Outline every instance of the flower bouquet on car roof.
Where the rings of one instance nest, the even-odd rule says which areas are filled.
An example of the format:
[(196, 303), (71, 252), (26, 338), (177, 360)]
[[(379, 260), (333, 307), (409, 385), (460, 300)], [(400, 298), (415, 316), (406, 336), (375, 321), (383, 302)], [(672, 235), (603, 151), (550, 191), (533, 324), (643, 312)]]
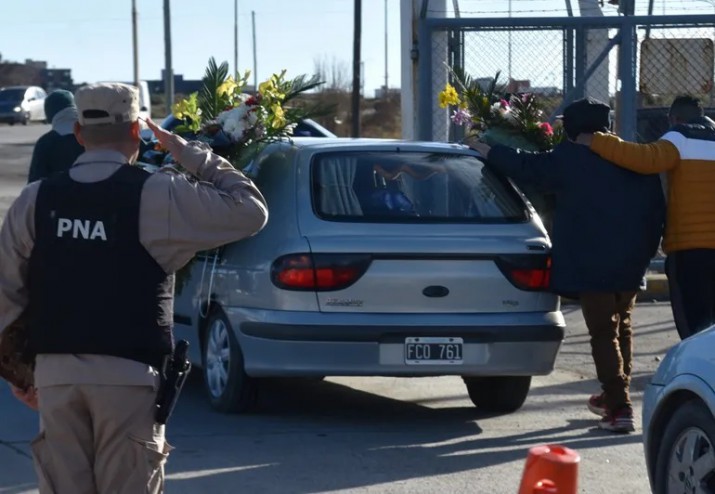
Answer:
[(563, 130), (559, 127), (554, 128), (545, 119), (545, 111), (542, 103), (534, 93), (510, 94), (506, 92), (506, 86), (499, 81), (500, 71), (484, 85), (457, 68), (449, 68), (454, 84), (448, 83), (439, 95), (439, 103), (442, 108), (453, 107), (454, 109), (450, 118), (457, 125), (465, 127), (467, 139), (476, 138), (491, 145), (502, 144), (530, 151), (547, 151), (551, 149), (563, 139)]
[[(202, 89), (177, 102), (172, 108), (173, 116), (183, 122), (173, 131), (189, 140), (197, 140), (208, 144), (215, 153), (225, 158), (254, 179), (253, 171), (247, 165), (266, 144), (292, 136), (295, 127), (300, 120), (323, 113), (325, 109), (318, 105), (304, 108), (293, 104), (298, 96), (322, 84), (317, 76), (309, 77), (301, 75), (292, 79), (287, 79), (285, 70), (271, 76), (259, 85), (253, 94), (245, 93), (246, 85), (250, 72), (246, 71), (240, 78), (229, 76), (227, 62), (218, 65), (211, 57), (204, 76)], [(158, 149), (145, 154), (152, 154), (151, 159), (142, 161), (162, 166), (162, 170), (184, 174), (192, 180), (196, 180), (190, 173), (182, 168), (166, 150)], [(189, 279), (193, 262), (189, 263), (176, 273), (175, 291), (180, 293)]]
[[(301, 119), (323, 113), (324, 109), (316, 105), (307, 109), (293, 104), (298, 96), (322, 84), (317, 76), (309, 77), (302, 75), (288, 80), (285, 70), (273, 74), (258, 86), (257, 90), (251, 94), (246, 92), (247, 81), (250, 75), (249, 71), (236, 78), (229, 76), (228, 64), (224, 62), (220, 65), (211, 57), (204, 76), (202, 89), (177, 102), (172, 108), (173, 115), (183, 123), (173, 130), (188, 139), (195, 139), (209, 144), (214, 152), (224, 157), (239, 169), (243, 169), (263, 146), (271, 142), (292, 136), (294, 128)], [(161, 157), (162, 164), (172, 164), (171, 156), (165, 155)]]
[[(438, 97), (441, 108), (452, 107), (450, 119), (456, 125), (465, 127), (465, 143), (475, 139), (491, 145), (499, 144), (532, 152), (542, 152), (550, 150), (565, 138), (563, 128), (559, 125), (552, 126), (545, 118), (544, 105), (534, 93), (508, 94), (505, 85), (499, 82), (500, 71), (485, 86), (457, 68), (449, 68), (454, 85), (448, 83)], [(516, 183), (543, 218), (546, 225), (550, 231), (550, 219), (553, 208), (553, 196), (535, 188), (532, 184)]]

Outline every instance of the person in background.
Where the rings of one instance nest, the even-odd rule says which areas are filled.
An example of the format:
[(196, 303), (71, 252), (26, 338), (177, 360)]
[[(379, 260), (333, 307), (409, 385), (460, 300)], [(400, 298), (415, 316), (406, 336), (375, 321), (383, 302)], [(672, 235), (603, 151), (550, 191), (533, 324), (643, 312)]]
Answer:
[(44, 104), (45, 113), (47, 121), (51, 123), (52, 129), (40, 137), (35, 145), (32, 156), (28, 178), (29, 183), (45, 178), (56, 173), (68, 170), (80, 154), (84, 153), (84, 149), (78, 142), (73, 131), (74, 125), (78, 118), (73, 96), (71, 92), (63, 90), (56, 90), (46, 97)]
[(676, 97), (669, 110), (670, 129), (655, 143), (641, 144), (626, 142), (615, 136), (602, 133), (584, 133), (578, 136), (577, 142), (589, 146), (592, 151), (617, 165), (637, 173), (654, 175), (663, 174), (668, 206), (667, 224), (663, 247), (666, 257), (665, 269), (668, 280), (673, 318), (680, 337), (684, 339), (715, 324), (715, 122), (705, 116), (699, 100), (690, 95)]
[(615, 432), (630, 432), (635, 430), (634, 419), (629, 390), (632, 368), (632, 316), (637, 294), (647, 268), (659, 245), (663, 228), (665, 204), (659, 179), (636, 174), (615, 166), (574, 141), (581, 132), (606, 131), (610, 128), (610, 107), (604, 103), (588, 98), (573, 103), (564, 110), (563, 125), (568, 139), (549, 152), (531, 153), (499, 145), (492, 147), (477, 142), (469, 144), (487, 158), (486, 166), (495, 171), (555, 194), (555, 205), (553, 218), (551, 290), (557, 294), (579, 299), (582, 311), (590, 336), (592, 355), (602, 390), (601, 394), (591, 396), (587, 403), (588, 409), (602, 417), (598, 424), (600, 428)]

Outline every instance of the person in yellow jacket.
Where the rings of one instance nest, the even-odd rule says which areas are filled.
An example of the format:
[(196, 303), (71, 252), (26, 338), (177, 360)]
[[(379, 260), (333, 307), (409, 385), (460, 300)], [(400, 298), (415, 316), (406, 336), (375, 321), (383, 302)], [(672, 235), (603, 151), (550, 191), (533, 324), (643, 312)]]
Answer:
[(600, 156), (620, 166), (641, 174), (662, 174), (667, 203), (667, 217), (663, 248), (666, 255), (666, 274), (668, 278), (673, 316), (680, 338), (684, 339), (714, 324), (715, 320), (715, 122), (705, 116), (699, 100), (691, 96), (678, 96), (672, 104), (669, 113), (670, 128), (656, 143), (640, 144), (626, 142), (613, 135), (603, 133), (581, 134), (576, 141), (586, 145)]

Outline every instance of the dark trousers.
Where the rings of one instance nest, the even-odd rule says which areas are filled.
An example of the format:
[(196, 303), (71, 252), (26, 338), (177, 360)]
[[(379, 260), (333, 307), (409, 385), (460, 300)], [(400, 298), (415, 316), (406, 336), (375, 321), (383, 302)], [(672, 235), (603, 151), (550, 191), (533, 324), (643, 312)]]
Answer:
[(715, 249), (694, 249), (673, 252), (666, 257), (665, 268), (669, 286), (670, 298), (674, 321), (680, 337), (684, 339), (715, 324)]
[(636, 301), (636, 291), (628, 292), (580, 293), (580, 300), (582, 311), (590, 336), (592, 354), (598, 377), (605, 395), (605, 405), (610, 410), (617, 410), (625, 406), (631, 406), (629, 390), (632, 367), (632, 332), (631, 315)]

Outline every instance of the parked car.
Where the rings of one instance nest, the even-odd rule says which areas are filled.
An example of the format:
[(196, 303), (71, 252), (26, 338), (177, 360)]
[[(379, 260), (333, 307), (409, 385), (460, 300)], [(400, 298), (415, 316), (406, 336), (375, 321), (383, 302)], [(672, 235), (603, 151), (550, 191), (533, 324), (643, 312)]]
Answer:
[(202, 369), (210, 403), (219, 411), (243, 412), (252, 408), (261, 377), (386, 376), (462, 376), (472, 402), (482, 410), (507, 413), (519, 409), (527, 398), (532, 376), (550, 374), (564, 335), (564, 321), (558, 297), (548, 293), (550, 241), (538, 217), (512, 183), (488, 170), (477, 153), (461, 145), (362, 139), (324, 138), (299, 138), (269, 144), (247, 167), (269, 204), (270, 217), (265, 228), (253, 237), (199, 255), (189, 267), (187, 283), (176, 291), (175, 336), (190, 341), (190, 359)]
[(715, 326), (687, 339), (670, 349), (645, 390), (642, 415), (645, 459), (652, 490), (655, 494), (694, 493), (715, 492), (715, 359), (712, 352), (715, 345)]
[(45, 121), (44, 102), (47, 93), (40, 87), (36, 86), (13, 86), (0, 89), (0, 122), (8, 123), (13, 126), (16, 122), (25, 125), (31, 121)]

